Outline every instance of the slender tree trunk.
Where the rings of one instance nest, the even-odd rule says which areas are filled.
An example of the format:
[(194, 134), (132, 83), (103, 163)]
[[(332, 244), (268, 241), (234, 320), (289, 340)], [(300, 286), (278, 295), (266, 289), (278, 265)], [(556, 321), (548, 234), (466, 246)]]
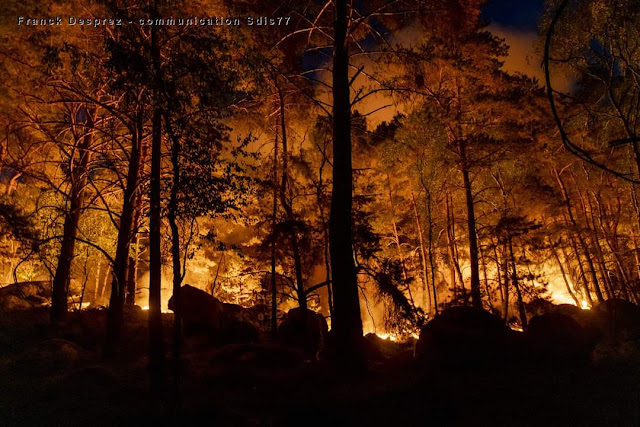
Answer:
[(89, 275), (88, 271), (87, 266), (89, 259), (89, 254), (87, 250), (85, 261), (83, 268), (83, 283), (82, 285), (80, 299), (78, 305), (78, 310), (81, 310), (83, 304), (86, 288), (88, 281)]
[[(136, 293), (138, 270), (139, 244), (139, 231), (143, 206), (143, 193), (139, 187), (136, 191), (134, 208), (133, 231), (131, 246), (135, 252), (128, 258), (128, 266), (125, 304), (129, 306), (135, 305), (136, 299)], [(144, 167), (148, 153), (148, 144), (145, 144), (144, 139), (140, 141), (141, 147), (141, 151), (139, 171), (140, 175), (144, 175)], [(140, 128), (137, 134), (142, 135), (144, 129)], [(142, 121), (138, 123), (142, 126)]]
[(574, 216), (571, 203), (566, 187), (562, 178), (554, 166), (554, 172), (565, 202), (566, 210), (569, 219), (575, 230), (575, 235), (582, 250), (589, 267), (589, 272), (596, 295), (599, 302), (603, 302), (604, 299), (600, 289), (594, 266), (593, 261), (589, 253), (588, 247), (580, 230), (580, 228)]
[(105, 272), (104, 279), (101, 281), (99, 291), (97, 297), (101, 304), (103, 304), (105, 296), (105, 290), (106, 290), (109, 279), (112, 273), (112, 266), (108, 263)]
[[(149, 214), (150, 218), (149, 235), (150, 252), (149, 259), (150, 270), (149, 277), (149, 359), (150, 387), (153, 393), (158, 393), (162, 390), (165, 380), (165, 357), (163, 341), (163, 330), (161, 306), (162, 267), (161, 246), (161, 222), (162, 218), (161, 203), (161, 170), (162, 148), (162, 116), (160, 90), (163, 86), (161, 59), (157, 25), (151, 28), (151, 54), (154, 71), (154, 108), (152, 122), (151, 160), (150, 191), (150, 209)], [(151, 10), (151, 19), (156, 18), (158, 14), (157, 5), (157, 0), (154, 0)]]
[[(123, 316), (123, 308), (126, 288), (127, 270), (127, 263), (129, 256), (130, 243), (132, 234), (135, 198), (139, 179), (140, 153), (140, 143), (142, 135), (135, 132), (133, 133), (131, 150), (129, 161), (126, 185), (123, 196), (123, 205), (121, 214), (117, 240), (116, 252), (113, 269), (113, 276), (109, 306), (107, 317), (107, 333), (104, 351), (104, 357), (111, 358), (115, 356), (119, 342)], [(142, 113), (141, 110), (138, 114), (137, 120), (142, 122)]]
[(389, 201), (390, 205), (391, 215), (392, 230), (394, 235), (394, 239), (402, 272), (403, 281), (405, 282), (411, 306), (415, 309), (415, 303), (413, 297), (412, 292), (408, 278), (404, 257), (400, 244), (399, 235), (395, 218), (395, 207), (393, 202), (391, 181), (389, 173), (386, 173), (387, 177)]
[(583, 288), (586, 299), (590, 307), (594, 305), (592, 297), (590, 291), (586, 274), (584, 267), (582, 263), (581, 255), (578, 249), (574, 234), (570, 234), (569, 238), (571, 243), (571, 246), (575, 255), (579, 270), (580, 274), (580, 278), (583, 284)]
[(171, 151), (172, 181), (167, 215), (171, 233), (172, 275), (172, 287), (175, 311), (174, 312), (172, 349), (173, 365), (174, 407), (181, 408), (180, 385), (180, 365), (182, 334), (182, 315), (181, 294), (180, 290), (182, 281), (182, 272), (180, 242), (180, 235), (177, 222), (178, 208), (178, 193), (181, 183), (180, 158), (180, 148), (179, 143), (172, 129), (170, 118), (165, 112), (165, 128), (171, 140)]
[[(58, 322), (64, 319), (68, 310), (68, 302), (67, 302), (72, 262), (74, 257), (78, 226), (83, 208), (85, 189), (88, 179), (88, 167), (91, 157), (92, 134), (89, 129), (93, 126), (93, 119), (90, 114), (85, 108), (81, 107), (86, 117), (83, 124), (75, 123), (73, 125), (81, 127), (82, 135), (75, 143), (78, 154), (77, 166), (74, 158), (70, 158), (70, 165), (72, 169), (70, 173), (71, 181), (68, 209), (66, 213), (63, 228), (63, 237), (57, 266), (52, 285), (52, 297), (50, 318), (52, 322)], [(81, 115), (79, 110), (77, 116), (74, 121)]]
[(508, 236), (508, 243), (509, 255), (511, 263), (512, 272), (511, 273), (511, 280), (516, 291), (517, 301), (520, 319), (523, 330), (526, 330), (528, 325), (525, 307), (520, 287), (519, 278), (518, 279), (516, 259), (514, 255), (513, 244), (511, 236)]
[(504, 280), (503, 278), (504, 284), (504, 294), (503, 317), (504, 321), (508, 324), (509, 320), (509, 308), (510, 298), (509, 291), (510, 293), (509, 284), (509, 273), (508, 264), (507, 249), (505, 245), (503, 248), (503, 266)]
[(333, 182), (330, 219), (330, 252), (333, 283), (335, 317), (332, 321), (332, 326), (335, 333), (337, 359), (338, 367), (345, 371), (361, 371), (366, 363), (363, 351), (363, 333), (357, 276), (353, 254), (352, 227), (352, 200), (353, 184), (351, 150), (351, 113), (349, 71), (349, 57), (347, 33), (347, 0), (335, 0), (334, 44), (333, 65)]
[(436, 316), (439, 313), (437, 297), (436, 284), (435, 280), (436, 270), (433, 253), (433, 224), (431, 206), (432, 202), (431, 197), (431, 193), (427, 191), (427, 198), (426, 202), (427, 206), (428, 228), (428, 254), (430, 266), (431, 274), (431, 283), (433, 295), (433, 304)]
[(273, 188), (272, 218), (271, 239), (271, 333), (274, 341), (277, 335), (277, 329), (278, 325), (277, 318), (277, 308), (278, 310), (277, 293), (276, 264), (276, 236), (278, 196), (278, 167), (278, 137), (279, 133), (276, 130), (275, 134), (275, 138), (273, 164), (273, 178), (272, 182)]
[(478, 246), (475, 215), (475, 206), (473, 198), (472, 186), (468, 169), (466, 155), (466, 143), (461, 139), (458, 140), (459, 150), (462, 162), (461, 170), (465, 192), (467, 215), (467, 221), (469, 240), (469, 250), (471, 273), (471, 281), (470, 281), (472, 305), (477, 308), (483, 308), (480, 287), (479, 267)]
[(95, 305), (98, 299), (100, 286), (101, 286), (101, 279), (100, 281), (101, 275), (103, 262), (101, 256), (98, 260), (98, 263), (96, 267), (96, 270), (94, 278), (94, 285), (93, 296), (91, 300), (91, 306)]
[(161, 169), (162, 131), (161, 126), (162, 114), (160, 110), (156, 109), (153, 114), (153, 126), (151, 158), (150, 203), (150, 227), (149, 232), (150, 256), (149, 311), (149, 349), (150, 383), (152, 390), (159, 391), (164, 383), (164, 357), (161, 304), (161, 273), (162, 269), (161, 250)]
[(568, 293), (572, 298), (576, 304), (576, 306), (580, 307), (581, 305), (579, 301), (572, 290), (566, 275), (564, 267), (555, 249), (556, 248), (551, 248), (552, 252), (555, 259), (559, 267)]
[[(600, 229), (602, 230), (604, 238), (615, 264), (617, 274), (620, 279), (620, 286), (624, 300), (629, 300), (629, 295), (627, 285), (629, 282), (629, 276), (620, 257), (616, 230), (617, 228), (617, 223), (609, 227), (605, 227), (604, 218), (607, 214), (600, 195), (596, 195), (596, 202), (598, 206), (599, 213), (598, 217)], [(620, 200), (617, 196), (618, 206), (620, 206)], [(618, 215), (620, 213), (618, 209)]]
[(411, 195), (412, 197), (414, 216), (416, 224), (416, 228), (419, 240), (420, 257), (420, 261), (423, 285), (423, 306), (426, 313), (430, 313), (431, 310), (429, 285), (427, 273), (426, 254), (421, 223), (417, 208), (415, 196), (412, 191)]
[(579, 193), (583, 211), (583, 213), (587, 227), (590, 231), (592, 244), (595, 250), (595, 257), (599, 267), (600, 275), (600, 279), (599, 283), (603, 283), (605, 294), (607, 295), (607, 299), (611, 299), (611, 283), (602, 248), (594, 214), (592, 201), (587, 193), (587, 202), (585, 203), (584, 197), (580, 191)]
[(323, 171), (326, 161), (326, 157), (323, 153), (318, 173), (318, 182), (316, 186), (316, 200), (322, 226), (323, 238), (323, 256), (325, 267), (325, 280), (327, 284), (327, 297), (330, 315), (332, 320), (334, 311), (333, 302), (333, 296), (331, 278), (330, 251), (329, 246), (329, 230), (324, 207), (323, 204)]
[(493, 307), (493, 303), (492, 294), (489, 283), (487, 268), (486, 251), (481, 251), (480, 261), (481, 261), (483, 275), (484, 285), (485, 290), (487, 297), (489, 307)]
[(296, 279), (296, 291), (299, 305), (303, 310), (303, 319), (306, 315), (307, 303), (307, 298), (304, 286), (301, 258), (297, 232), (294, 227), (295, 216), (291, 204), (287, 198), (288, 170), (288, 145), (286, 125), (284, 96), (281, 88), (277, 86), (280, 111), (280, 123), (282, 139), (282, 179), (280, 189), (280, 194), (281, 202), (287, 216), (290, 228), (290, 239)]
[(448, 244), (451, 261), (451, 266), (452, 270), (451, 274), (454, 296), (454, 298), (457, 298), (456, 276), (461, 284), (461, 290), (460, 294), (463, 298), (466, 305), (466, 291), (462, 274), (458, 259), (458, 253), (455, 240), (455, 220), (453, 212), (452, 205), (447, 197), (446, 206), (446, 212), (448, 221), (447, 234)]

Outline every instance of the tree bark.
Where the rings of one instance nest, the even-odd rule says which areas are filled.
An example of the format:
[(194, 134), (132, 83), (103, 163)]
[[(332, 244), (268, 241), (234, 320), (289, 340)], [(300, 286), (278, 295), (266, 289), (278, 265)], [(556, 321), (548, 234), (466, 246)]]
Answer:
[(182, 315), (181, 294), (180, 290), (182, 281), (182, 272), (180, 242), (180, 235), (177, 222), (178, 218), (178, 193), (181, 183), (180, 160), (180, 147), (179, 142), (172, 129), (170, 118), (166, 113), (164, 115), (167, 133), (170, 137), (171, 141), (171, 152), (172, 180), (167, 214), (171, 235), (172, 275), (172, 293), (174, 306), (173, 335), (172, 343), (174, 400), (174, 404), (177, 408), (181, 407), (180, 388), (180, 364), (182, 336)]
[[(589, 267), (589, 272), (596, 294), (599, 303), (604, 301), (598, 282), (593, 261), (589, 253), (588, 247), (580, 230), (580, 228), (573, 214), (571, 203), (566, 187), (562, 178), (555, 167), (553, 170), (562, 193), (568, 217), (575, 230), (575, 235), (582, 250)], [(586, 285), (586, 276), (585, 279), (585, 284), (587, 291), (588, 300), (591, 300), (588, 290), (588, 285)], [(575, 249), (579, 261), (580, 257), (577, 251), (577, 246)], [(589, 301), (591, 305), (593, 301)]]
[(91, 157), (92, 134), (89, 129), (93, 126), (93, 118), (85, 107), (81, 107), (87, 120), (80, 125), (76, 122), (80, 114), (80, 109), (74, 119), (74, 126), (82, 126), (82, 135), (76, 143), (78, 155), (77, 166), (74, 157), (70, 159), (71, 172), (70, 170), (71, 186), (69, 197), (69, 207), (66, 213), (63, 228), (63, 237), (57, 266), (52, 285), (52, 297), (50, 317), (52, 322), (58, 322), (64, 319), (68, 310), (68, 289), (70, 280), (71, 268), (75, 252), (75, 246), (80, 218), (83, 210), (85, 189), (88, 179), (88, 167)]
[(161, 304), (161, 272), (162, 268), (161, 251), (161, 166), (162, 146), (161, 111), (157, 108), (153, 114), (153, 123), (150, 191), (150, 228), (149, 232), (150, 252), (149, 314), (149, 349), (150, 383), (152, 390), (159, 391), (164, 382), (164, 357)]
[[(127, 282), (126, 289), (125, 304), (131, 306), (135, 305), (136, 299), (136, 293), (138, 270), (139, 244), (139, 236), (140, 220), (142, 215), (143, 205), (143, 194), (139, 186), (136, 191), (134, 208), (133, 231), (131, 245), (134, 249), (134, 253), (129, 257), (128, 264)], [(148, 146), (143, 139), (140, 141), (141, 149), (139, 172), (140, 176), (144, 175), (144, 167), (148, 153)], [(142, 135), (143, 129), (139, 128), (139, 134)]]
[(276, 233), (278, 197), (278, 167), (278, 133), (276, 130), (275, 135), (273, 165), (273, 178), (272, 182), (273, 188), (272, 218), (271, 231), (272, 235), (271, 248), (271, 333), (274, 340), (277, 336), (277, 329), (278, 325), (277, 320), (277, 311), (278, 307), (277, 298), (276, 260)]
[[(162, 116), (160, 90), (163, 86), (162, 68), (157, 26), (153, 26), (151, 30), (151, 54), (154, 71), (154, 106), (152, 122), (151, 159), (150, 194), (150, 216), (149, 239), (150, 248), (149, 299), (149, 361), (150, 387), (153, 393), (158, 393), (163, 389), (165, 378), (165, 357), (163, 341), (163, 330), (161, 306), (162, 265), (161, 248), (161, 171), (162, 149)], [(151, 18), (158, 16), (157, 1), (154, 1), (151, 10)]]
[(452, 201), (451, 204), (447, 195), (446, 202), (447, 230), (447, 241), (451, 262), (451, 277), (454, 295), (454, 299), (457, 298), (458, 293), (456, 283), (456, 278), (457, 276), (461, 286), (461, 294), (464, 299), (466, 305), (466, 292), (463, 278), (460, 266), (458, 260), (458, 253), (455, 241), (455, 220), (452, 208)]
[(426, 254), (421, 223), (417, 208), (415, 196), (412, 191), (412, 199), (414, 215), (418, 237), (420, 253), (420, 261), (423, 285), (423, 304), (425, 313), (430, 313), (431, 309), (429, 284), (427, 272), (426, 258)]
[(472, 188), (466, 156), (466, 144), (463, 139), (459, 139), (458, 144), (461, 161), (461, 171), (463, 179), (463, 183), (464, 187), (467, 213), (467, 220), (469, 243), (469, 250), (471, 273), (471, 279), (470, 281), (472, 305), (477, 308), (482, 308), (482, 301), (480, 289), (478, 245), (476, 230), (475, 207), (473, 196)]
[(513, 285), (516, 292), (517, 301), (520, 319), (523, 330), (526, 330), (528, 325), (525, 307), (520, 287), (519, 279), (517, 273), (517, 266), (513, 248), (513, 241), (510, 235), (508, 238), (508, 243), (509, 255), (511, 263), (512, 272), (511, 273), (511, 280)]
[[(123, 197), (123, 203), (117, 239), (116, 251), (113, 268), (113, 277), (107, 319), (107, 333), (103, 356), (110, 358), (115, 356), (119, 342), (123, 316), (123, 309), (126, 289), (127, 271), (127, 263), (129, 256), (130, 244), (132, 235), (135, 199), (139, 178), (140, 154), (140, 144), (142, 135), (135, 131), (132, 136), (132, 145), (129, 160), (127, 179)], [(140, 110), (137, 115), (137, 121), (141, 122), (143, 118)]]
[(509, 300), (510, 302), (509, 293), (509, 275), (508, 264), (507, 249), (503, 244), (503, 264), (502, 262), (504, 277), (503, 281), (504, 283), (504, 293), (503, 312), (503, 316), (504, 322), (508, 324), (509, 320)]
[(576, 304), (576, 306), (580, 307), (581, 306), (579, 301), (572, 290), (566, 275), (564, 267), (555, 249), (556, 248), (551, 248), (552, 252), (557, 263), (560, 269), (567, 291), (572, 298)]
[(332, 321), (332, 328), (335, 333), (338, 369), (349, 372), (360, 371), (365, 368), (365, 359), (363, 349), (363, 333), (356, 268), (353, 256), (352, 225), (352, 197), (353, 187), (351, 141), (351, 113), (349, 71), (349, 55), (347, 35), (347, 0), (335, 0), (334, 44), (333, 61), (333, 180), (330, 220), (330, 253), (333, 284), (335, 317)]
[(291, 204), (287, 198), (288, 170), (288, 144), (286, 126), (285, 107), (284, 96), (281, 88), (277, 85), (280, 113), (280, 124), (282, 140), (282, 174), (280, 190), (280, 197), (283, 208), (285, 211), (290, 228), (289, 234), (294, 264), (296, 283), (296, 292), (299, 305), (303, 310), (303, 319), (305, 318), (307, 306), (307, 297), (304, 286), (301, 257), (297, 232), (294, 226), (295, 216)]
[(427, 198), (426, 202), (427, 206), (428, 228), (428, 252), (431, 274), (431, 283), (433, 295), (433, 302), (435, 314), (438, 315), (439, 311), (438, 307), (436, 285), (435, 281), (436, 269), (433, 253), (433, 224), (431, 206), (432, 201), (431, 198), (431, 193), (427, 191)]

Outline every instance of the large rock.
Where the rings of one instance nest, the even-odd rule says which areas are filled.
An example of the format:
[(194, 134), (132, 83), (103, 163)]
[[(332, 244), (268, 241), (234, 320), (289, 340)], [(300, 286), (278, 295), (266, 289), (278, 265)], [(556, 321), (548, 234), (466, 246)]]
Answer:
[(415, 350), (415, 358), (429, 367), (447, 366), (452, 367), (472, 368), (491, 365), (507, 358), (510, 337), (510, 330), (504, 324), (501, 319), (483, 310), (467, 307), (454, 307), (445, 310), (422, 328)]
[(308, 309), (304, 310), (298, 307), (290, 310), (285, 316), (278, 328), (278, 339), (281, 344), (292, 347), (302, 349), (307, 357), (318, 359), (320, 354), (324, 348), (328, 332), (328, 326), (324, 316)]
[[(181, 303), (180, 307), (185, 335), (208, 335), (216, 344), (256, 342), (258, 338), (258, 331), (256, 327), (246, 320), (243, 312), (244, 308), (238, 305), (223, 303), (216, 298), (201, 290), (187, 284), (182, 287), (180, 295)], [(176, 312), (173, 296), (168, 303), (168, 308)]]
[(50, 301), (51, 295), (51, 282), (47, 281), (32, 281), (30, 282), (23, 282), (11, 284), (0, 288), (0, 310), (8, 311), (28, 309), (36, 306), (40, 306)]
[(525, 335), (531, 352), (530, 356), (536, 361), (557, 362), (586, 362), (591, 349), (587, 335), (580, 323), (570, 316), (560, 313), (547, 313), (531, 319)]
[(615, 338), (623, 335), (628, 338), (640, 339), (640, 307), (628, 301), (620, 299), (612, 299), (596, 306), (593, 310), (595, 316), (599, 319), (603, 326), (604, 331), (607, 336)]
[(596, 325), (600, 328), (601, 336), (592, 354), (593, 360), (599, 362), (615, 362), (636, 363), (640, 356), (640, 307), (630, 302), (620, 299), (611, 299), (593, 308), (590, 313)]

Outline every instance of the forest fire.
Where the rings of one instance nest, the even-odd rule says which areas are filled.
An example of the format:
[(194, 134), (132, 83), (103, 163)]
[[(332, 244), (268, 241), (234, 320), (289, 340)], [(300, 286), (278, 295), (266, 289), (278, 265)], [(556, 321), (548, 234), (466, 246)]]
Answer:
[(0, 24), (0, 134), (0, 425), (72, 425), (187, 424), (202, 417), (220, 425), (366, 424), (371, 425), (543, 425), (640, 425), (640, 196), (640, 0), (307, 0), (54, 1), (8, 0)]

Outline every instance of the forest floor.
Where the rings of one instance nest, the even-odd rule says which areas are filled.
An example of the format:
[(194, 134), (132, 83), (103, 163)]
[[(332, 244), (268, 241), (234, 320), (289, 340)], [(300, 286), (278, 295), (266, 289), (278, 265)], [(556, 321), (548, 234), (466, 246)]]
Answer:
[[(0, 426), (61, 425), (183, 425), (202, 424), (238, 426), (322, 425), (393, 426), (427, 425), (556, 426), (640, 426), (640, 363), (589, 364), (580, 366), (514, 365), (475, 370), (416, 366), (410, 346), (378, 341), (379, 350), (367, 374), (352, 378), (336, 375), (327, 363), (304, 361), (296, 352), (273, 345), (231, 345), (215, 348), (198, 341), (186, 341), (182, 360), (179, 399), (172, 390), (160, 397), (147, 392), (146, 323), (130, 321), (124, 331), (121, 354), (116, 361), (103, 361), (99, 350), (104, 313), (96, 310), (72, 314), (66, 326), (54, 328), (48, 324), (48, 312), (44, 309), (0, 314)], [(170, 336), (171, 315), (165, 315), (166, 336)]]

